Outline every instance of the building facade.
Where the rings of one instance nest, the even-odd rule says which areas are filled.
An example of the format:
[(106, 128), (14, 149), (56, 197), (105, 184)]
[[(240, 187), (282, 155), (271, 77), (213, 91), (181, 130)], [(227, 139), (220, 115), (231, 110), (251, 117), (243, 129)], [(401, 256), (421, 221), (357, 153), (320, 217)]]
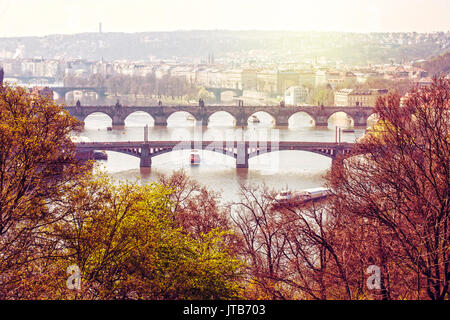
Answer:
[(345, 106), (368, 107), (375, 107), (378, 97), (388, 93), (388, 89), (369, 89), (365, 90), (355, 89), (343, 89), (335, 92), (334, 96), (334, 100), (335, 106)]
[(292, 106), (297, 106), (301, 104), (306, 102), (308, 95), (308, 90), (305, 88), (301, 86), (291, 86), (285, 91), (285, 95), (284, 102), (285, 100), (285, 105)]

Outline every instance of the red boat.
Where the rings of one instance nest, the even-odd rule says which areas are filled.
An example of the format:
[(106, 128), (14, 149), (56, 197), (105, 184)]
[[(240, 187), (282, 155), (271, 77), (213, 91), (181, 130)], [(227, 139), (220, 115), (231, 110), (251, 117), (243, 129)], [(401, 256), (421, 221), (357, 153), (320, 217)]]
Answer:
[(190, 156), (190, 161), (191, 165), (199, 165), (200, 163), (200, 156), (197, 150), (192, 150)]

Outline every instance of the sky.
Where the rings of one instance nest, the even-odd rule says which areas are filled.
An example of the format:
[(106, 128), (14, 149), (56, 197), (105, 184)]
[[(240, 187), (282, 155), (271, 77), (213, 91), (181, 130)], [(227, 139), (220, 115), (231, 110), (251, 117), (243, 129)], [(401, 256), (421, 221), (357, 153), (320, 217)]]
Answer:
[(368, 32), (405, 32), (414, 31), (419, 32), (450, 31), (450, 0), (264, 0), (109, 0), (0, 0), (0, 37), (27, 36), (42, 36), (52, 34), (65, 34), (89, 32), (97, 32), (101, 21), (103, 32), (137, 32), (187, 30), (270, 30)]

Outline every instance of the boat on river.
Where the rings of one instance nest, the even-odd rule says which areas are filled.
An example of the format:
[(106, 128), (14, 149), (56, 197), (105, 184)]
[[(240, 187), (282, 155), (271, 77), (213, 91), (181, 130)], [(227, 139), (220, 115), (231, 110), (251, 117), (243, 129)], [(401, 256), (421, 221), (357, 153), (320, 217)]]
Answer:
[(199, 165), (201, 161), (200, 159), (200, 155), (198, 151), (198, 150), (193, 149), (190, 154), (190, 161), (191, 165)]
[(331, 194), (331, 190), (329, 188), (320, 187), (316, 188), (305, 189), (300, 191), (283, 190), (277, 195), (273, 201), (273, 206), (290, 206), (302, 204), (307, 202), (324, 198)]
[(260, 120), (254, 115), (253, 115), (249, 118), (248, 122), (249, 120), (249, 123), (255, 124), (256, 123), (260, 123)]

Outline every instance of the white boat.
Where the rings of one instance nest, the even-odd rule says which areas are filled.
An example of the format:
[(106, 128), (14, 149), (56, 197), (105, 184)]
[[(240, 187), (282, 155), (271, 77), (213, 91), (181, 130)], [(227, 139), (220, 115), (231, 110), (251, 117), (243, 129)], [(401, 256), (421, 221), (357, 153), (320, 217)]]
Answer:
[(186, 119), (189, 121), (195, 121), (195, 119), (192, 115), (188, 115)]
[(252, 115), (249, 119), (248, 121), (251, 123), (260, 123), (260, 120), (254, 115)]
[(302, 192), (303, 195), (309, 200), (317, 199), (325, 197), (331, 194), (331, 190), (327, 188), (321, 187), (316, 188), (304, 189)]
[(295, 192), (297, 191), (285, 190), (281, 191), (275, 198), (273, 202), (274, 205), (295, 205), (318, 199), (323, 198), (331, 194), (331, 190), (323, 187), (318, 187), (320, 188), (315, 188), (305, 189), (301, 191)]

